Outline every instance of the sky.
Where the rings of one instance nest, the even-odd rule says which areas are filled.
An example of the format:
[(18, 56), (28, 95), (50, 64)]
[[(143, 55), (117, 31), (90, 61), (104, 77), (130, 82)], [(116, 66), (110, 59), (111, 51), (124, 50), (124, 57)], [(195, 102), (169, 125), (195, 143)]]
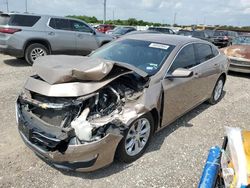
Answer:
[[(174, 15), (176, 15), (176, 23), (184, 25), (187, 24), (197, 24), (218, 25), (250, 26), (250, 0), (176, 0), (107, 0), (107, 19), (113, 19), (113, 12), (115, 19), (125, 19), (132, 18), (141, 19), (145, 21), (173, 24), (174, 20)], [(103, 19), (103, 0), (27, 0), (28, 4), (28, 12), (43, 14), (60, 15), (60, 16), (71, 15), (80, 15), (95, 16), (99, 19)], [(0, 10), (6, 11), (6, 1), (8, 1), (10, 11), (25, 12), (25, 0), (0, 0)]]

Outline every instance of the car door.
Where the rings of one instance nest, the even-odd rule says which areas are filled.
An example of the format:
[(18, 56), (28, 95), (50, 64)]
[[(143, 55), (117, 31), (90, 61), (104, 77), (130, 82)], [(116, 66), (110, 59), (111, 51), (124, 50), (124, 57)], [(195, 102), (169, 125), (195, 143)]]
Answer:
[(76, 33), (75, 32), (76, 40), (76, 46), (77, 54), (82, 55), (86, 55), (90, 53), (92, 51), (98, 48), (99, 46), (98, 41), (97, 43), (95, 32), (86, 24), (82, 22), (74, 20), (71, 20), (71, 25), (73, 29)]
[(216, 82), (220, 74), (220, 64), (217, 59), (218, 58), (214, 58), (219, 54), (218, 50), (212, 48), (215, 48), (209, 44), (205, 43), (195, 43), (194, 46), (195, 51), (198, 64), (199, 64), (196, 68), (196, 77), (199, 77), (200, 81), (203, 83), (200, 88), (200, 100), (204, 100), (210, 97)]
[(162, 80), (162, 85), (164, 93), (164, 105), (163, 110), (162, 125), (167, 125), (201, 102), (202, 95), (200, 89), (204, 83), (200, 80), (200, 69), (197, 62), (195, 53), (194, 48), (194, 44), (188, 44), (180, 50), (169, 69), (167, 72), (167, 75), (171, 75), (176, 68), (184, 68), (192, 70), (194, 74), (192, 77), (184, 78), (172, 78), (170, 79), (166, 78)]
[(49, 40), (51, 47), (53, 53), (60, 53), (71, 54), (75, 54), (76, 48), (76, 44), (75, 31), (72, 31), (69, 19), (59, 18), (50, 18), (47, 31), (48, 40)]

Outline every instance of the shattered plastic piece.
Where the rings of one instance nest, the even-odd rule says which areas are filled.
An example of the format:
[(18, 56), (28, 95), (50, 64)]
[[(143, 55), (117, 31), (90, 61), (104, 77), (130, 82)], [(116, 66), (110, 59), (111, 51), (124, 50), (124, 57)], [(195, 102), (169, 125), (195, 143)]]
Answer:
[(71, 122), (71, 126), (75, 129), (75, 133), (78, 139), (82, 141), (90, 141), (92, 136), (92, 131), (93, 127), (91, 125), (86, 119), (90, 111), (90, 109), (88, 108), (86, 108), (79, 117), (75, 120)]

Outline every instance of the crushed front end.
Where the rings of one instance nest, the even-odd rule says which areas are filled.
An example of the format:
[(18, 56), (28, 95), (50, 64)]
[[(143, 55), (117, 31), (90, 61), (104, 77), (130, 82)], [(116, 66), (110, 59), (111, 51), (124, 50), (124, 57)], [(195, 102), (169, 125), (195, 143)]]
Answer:
[[(73, 120), (77, 118), (83, 107), (83, 102), (74, 98), (61, 99), (55, 98), (50, 98), (36, 94), (31, 94), (30, 98), (24, 93), (22, 93), (17, 100), (17, 110), (18, 126), (20, 134), (25, 143), (39, 156), (57, 167), (66, 169), (86, 171), (91, 171), (106, 166), (112, 162), (117, 145), (122, 137), (118, 131), (115, 133), (93, 128), (87, 132), (89, 140), (79, 140), (74, 129), (71, 125)], [(112, 125), (109, 123), (101, 128), (106, 129), (116, 125)]]
[[(20, 94), (17, 100), (16, 108), (18, 127), (21, 136), (26, 145), (30, 148), (41, 158), (58, 168), (81, 171), (92, 171), (108, 165), (113, 161), (116, 149), (120, 141), (123, 137), (123, 131), (127, 129), (127, 124), (140, 115), (128, 106), (134, 106), (135, 101), (142, 96), (143, 85), (145, 85), (145, 82), (141, 82), (132, 75), (126, 75), (114, 81), (95, 92), (84, 96), (76, 97), (54, 97), (42, 95), (26, 89)], [(43, 82), (38, 76), (31, 78)]]

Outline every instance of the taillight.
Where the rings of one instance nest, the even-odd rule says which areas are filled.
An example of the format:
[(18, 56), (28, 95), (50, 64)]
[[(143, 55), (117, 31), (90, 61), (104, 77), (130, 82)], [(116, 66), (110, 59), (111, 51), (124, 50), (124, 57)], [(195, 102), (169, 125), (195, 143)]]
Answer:
[(21, 29), (11, 28), (0, 28), (0, 33), (14, 34), (15, 33), (21, 31)]

